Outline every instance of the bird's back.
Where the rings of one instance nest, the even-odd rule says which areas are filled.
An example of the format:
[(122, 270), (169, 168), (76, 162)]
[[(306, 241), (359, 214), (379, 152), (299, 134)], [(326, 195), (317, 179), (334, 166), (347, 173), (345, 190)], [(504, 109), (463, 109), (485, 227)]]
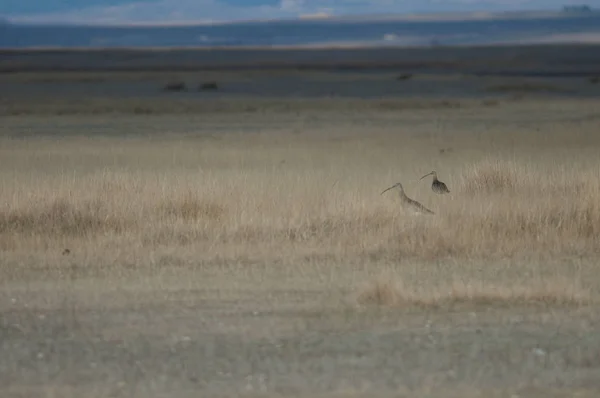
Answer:
[(442, 182), (438, 180), (434, 180), (434, 181), (432, 184), (432, 188), (435, 192), (440, 193), (449, 193), (449, 191), (446, 185)]
[(422, 212), (429, 214), (434, 214), (432, 211), (428, 209), (420, 203), (407, 197), (406, 196), (405, 203), (414, 210)]

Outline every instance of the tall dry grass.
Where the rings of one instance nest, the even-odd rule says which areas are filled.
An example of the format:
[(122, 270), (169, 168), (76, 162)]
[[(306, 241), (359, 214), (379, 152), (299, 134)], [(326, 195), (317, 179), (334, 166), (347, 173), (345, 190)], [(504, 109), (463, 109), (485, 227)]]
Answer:
[[(489, 258), (525, 255), (593, 255), (600, 249), (600, 163), (585, 170), (571, 170), (566, 165), (552, 168), (550, 172), (513, 160), (486, 159), (465, 164), (447, 179), (452, 195), (437, 196), (429, 192), (429, 182), (410, 183), (409, 195), (434, 208), (435, 216), (416, 216), (403, 212), (392, 191), (380, 197), (379, 191), (394, 182), (392, 175), (383, 179), (376, 170), (363, 169), (356, 175), (349, 175), (342, 163), (323, 163), (321, 158), (299, 158), (296, 164), (268, 167), (244, 162), (182, 171), (105, 170), (81, 174), (26, 178), (18, 174), (3, 178), (0, 213), (0, 248), (4, 251), (35, 250), (62, 250), (63, 246), (76, 245), (82, 248), (101, 241), (115, 247), (134, 246), (150, 249), (157, 247), (197, 247), (205, 256), (259, 256), (264, 259), (291, 258), (309, 253), (333, 256), (340, 259), (357, 257), (391, 259), (416, 257), (429, 260), (443, 258)], [(222, 157), (232, 156), (232, 148), (220, 148)], [(219, 158), (219, 149), (215, 149), (214, 160)]]
[[(369, 280), (383, 270), (390, 269), (401, 279), (420, 288), (400, 291), (412, 304), (434, 307), (491, 300), (497, 303), (524, 302), (585, 303), (585, 293), (577, 281), (593, 291), (600, 230), (600, 164), (596, 150), (600, 145), (592, 103), (564, 102), (509, 104), (491, 108), (435, 111), (387, 112), (306, 112), (249, 116), (243, 113), (183, 118), (177, 115), (144, 117), (117, 116), (113, 118), (80, 116), (9, 118), (0, 130), (0, 273), (10, 280), (37, 274), (39, 269), (62, 278), (65, 272), (101, 275), (127, 275), (131, 269), (165, 273), (192, 270), (222, 283), (254, 289), (307, 287), (345, 290)], [(395, 192), (379, 193), (400, 180), (409, 196), (436, 212), (434, 216), (416, 216), (402, 211)], [(419, 177), (434, 169), (452, 192), (444, 197), (431, 192), (431, 179), (419, 181)], [(458, 277), (461, 283), (448, 293), (442, 282)], [(550, 118), (544, 129), (537, 132), (538, 120)]]

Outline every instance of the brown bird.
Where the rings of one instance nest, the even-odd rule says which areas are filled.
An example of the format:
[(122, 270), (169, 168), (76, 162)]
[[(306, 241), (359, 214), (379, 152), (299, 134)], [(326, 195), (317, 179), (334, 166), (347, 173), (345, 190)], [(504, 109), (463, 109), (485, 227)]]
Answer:
[(436, 171), (433, 171), (429, 173), (420, 178), (420, 180), (430, 175), (433, 175), (433, 181), (431, 187), (434, 192), (439, 194), (443, 194), (450, 193), (449, 189), (447, 188), (446, 184), (438, 180)]
[(428, 209), (420, 203), (408, 197), (405, 193), (402, 184), (399, 182), (381, 192), (382, 194), (394, 188), (398, 188), (400, 198), (402, 206), (416, 213), (429, 214), (436, 214)]

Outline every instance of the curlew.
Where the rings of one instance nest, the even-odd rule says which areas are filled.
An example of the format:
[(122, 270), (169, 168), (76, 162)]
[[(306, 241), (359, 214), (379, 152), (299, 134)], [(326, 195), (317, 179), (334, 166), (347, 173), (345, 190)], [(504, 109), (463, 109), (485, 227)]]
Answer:
[(434, 192), (439, 194), (443, 194), (450, 193), (449, 189), (447, 188), (446, 184), (438, 180), (436, 171), (433, 171), (429, 173), (420, 178), (420, 180), (430, 175), (433, 175), (433, 181), (431, 187)]
[(398, 188), (399, 194), (401, 201), (402, 206), (406, 208), (411, 210), (416, 213), (429, 214), (436, 214), (428, 209), (420, 203), (408, 197), (405, 193), (402, 184), (399, 182), (381, 192), (382, 194), (394, 188)]

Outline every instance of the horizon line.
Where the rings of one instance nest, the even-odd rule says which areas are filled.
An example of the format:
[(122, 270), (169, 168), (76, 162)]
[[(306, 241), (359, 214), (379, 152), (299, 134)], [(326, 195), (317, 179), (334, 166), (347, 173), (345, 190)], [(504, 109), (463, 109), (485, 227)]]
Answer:
[(284, 22), (340, 22), (385, 21), (422, 22), (451, 21), (482, 20), (527, 17), (549, 18), (558, 17), (572, 17), (599, 14), (600, 9), (593, 8), (588, 12), (568, 12), (561, 9), (545, 9), (486, 11), (458, 11), (406, 13), (382, 14), (346, 14), (334, 15), (322, 13), (300, 15), (293, 17), (260, 18), (246, 19), (220, 20), (189, 20), (161, 22), (157, 21), (143, 21), (117, 22), (113, 23), (105, 21), (99, 22), (90, 21), (86, 22), (61, 21), (31, 21), (23, 20), (19, 17), (4, 17), (0, 15), (0, 25), (31, 26), (113, 27), (117, 28), (138, 27), (185, 27), (242, 24), (258, 24)]

